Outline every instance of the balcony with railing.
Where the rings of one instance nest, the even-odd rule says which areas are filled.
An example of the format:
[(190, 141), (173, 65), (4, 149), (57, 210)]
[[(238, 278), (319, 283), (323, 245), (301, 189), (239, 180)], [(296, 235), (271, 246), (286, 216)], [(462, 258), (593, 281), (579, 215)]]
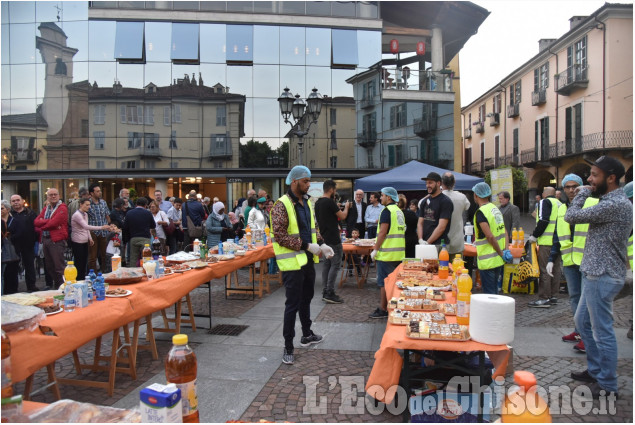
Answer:
[(141, 158), (157, 158), (161, 157), (161, 153), (159, 147), (157, 146), (141, 146), (139, 149), (139, 154)]
[(421, 137), (426, 137), (433, 133), (437, 130), (437, 120), (430, 117), (423, 117), (425, 118), (415, 119), (414, 121), (413, 130), (415, 134)]
[(588, 69), (586, 66), (574, 65), (568, 68), (563, 72), (554, 76), (555, 84), (555, 91), (559, 94), (564, 95), (568, 95), (575, 90), (582, 88), (586, 88), (588, 85)]
[(9, 165), (14, 165), (37, 164), (39, 159), (40, 150), (36, 148), (10, 148), (9, 151)]
[(472, 162), (470, 166), (471, 172), (474, 174), (478, 174), (482, 171), (481, 162)]
[(546, 103), (546, 90), (538, 90), (540, 91), (535, 91), (531, 93), (532, 106), (536, 106), (541, 105)]
[(480, 134), (484, 133), (485, 129), (484, 122), (478, 122), (474, 124), (475, 128), (475, 132)]
[(496, 126), (498, 126), (500, 123), (500, 114), (498, 113), (492, 113), (489, 118), (490, 118), (490, 120), (489, 125), (493, 127)]
[(467, 139), (471, 139), (472, 137), (472, 132), (471, 127), (464, 129), (464, 138)]
[(219, 159), (230, 159), (233, 155), (231, 141), (228, 139), (223, 142), (217, 141), (210, 141), (210, 148), (208, 157), (210, 160)]
[(357, 134), (357, 144), (362, 147), (367, 148), (373, 148), (377, 141), (377, 134), (376, 130), (360, 133)]
[(518, 103), (511, 105), (507, 105), (507, 117), (509, 118), (513, 118), (518, 116), (519, 114), (519, 103)]
[(407, 67), (400, 68), (398, 67), (382, 67), (381, 84), (382, 90), (399, 90), (444, 93), (454, 93), (453, 82), (453, 72), (449, 70), (434, 71), (426, 70), (425, 71), (411, 70)]
[(367, 109), (372, 107), (375, 105), (375, 101), (374, 96), (365, 96), (361, 99), (360, 104), (360, 108), (363, 109)]

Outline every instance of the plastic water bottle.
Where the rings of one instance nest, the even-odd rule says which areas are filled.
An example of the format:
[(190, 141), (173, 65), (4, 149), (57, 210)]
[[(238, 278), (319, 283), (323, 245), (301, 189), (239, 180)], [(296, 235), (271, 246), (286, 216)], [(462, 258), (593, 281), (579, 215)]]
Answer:
[(218, 246), (218, 253), (219, 255), (223, 255), (223, 244), (221, 241)]
[(365, 230), (364, 239), (369, 239), (369, 235), (367, 230), (366, 232)]
[(234, 239), (234, 243), (237, 245), (239, 245), (239, 239), (237, 235)]
[(94, 284), (96, 280), (97, 276), (92, 268), (91, 270), (90, 268), (89, 274), (89, 278), (91, 283)]
[(76, 290), (72, 285), (72, 281), (67, 281), (65, 286), (64, 305), (64, 312), (74, 312), (77, 302), (76, 297)]
[(105, 288), (103, 279), (97, 278), (94, 284), (93, 285), (93, 289), (95, 293), (95, 299), (98, 301), (103, 301), (105, 298)]
[(196, 254), (200, 254), (200, 241), (197, 239), (195, 239), (193, 243), (193, 253)]
[(266, 247), (267, 244), (267, 235), (265, 232), (263, 235), (263, 242)]
[(157, 265), (157, 269), (156, 273), (158, 277), (163, 277), (165, 272), (165, 267), (164, 263), (163, 256), (159, 256), (158, 262)]
[(85, 279), (84, 279), (87, 285), (87, 291), (88, 303), (89, 305), (93, 303), (94, 297), (94, 292), (92, 282), (90, 278), (90, 276), (86, 276)]
[(97, 275), (97, 280), (100, 280), (101, 283), (104, 288), (104, 291), (108, 291), (109, 287), (109, 283), (105, 282), (105, 278), (103, 276), (101, 272), (100, 271)]
[(472, 242), (472, 237), (474, 230), (474, 228), (472, 224), (469, 223), (471, 222), (466, 222), (465, 227), (464, 225), (464, 230), (466, 237), (466, 242), (469, 244), (473, 243)]

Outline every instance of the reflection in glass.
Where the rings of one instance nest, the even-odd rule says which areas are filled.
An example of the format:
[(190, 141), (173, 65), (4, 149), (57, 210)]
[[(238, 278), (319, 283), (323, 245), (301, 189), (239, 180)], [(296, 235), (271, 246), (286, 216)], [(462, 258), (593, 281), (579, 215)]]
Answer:
[[(2, 64), (10, 64), (10, 39), (9, 35), (10, 31), (10, 25), (2, 25), (1, 30), (1, 47), (0, 51)], [(2, 4), (5, 5), (4, 1)]]
[(284, 14), (294, 14), (305, 15), (305, 3), (307, 2), (301, 1), (279, 1), (279, 13)]
[(226, 26), (223, 24), (200, 24), (201, 38), (201, 62), (216, 63), (226, 63)]
[[(224, 1), (204, 1), (200, 3), (200, 7), (201, 11), (225, 11), (226, 9), (226, 2)], [(234, 3), (238, 3), (236, 2), (231, 2)]]
[(199, 1), (177, 1), (173, 3), (173, 9), (176, 10), (196, 10), (196, 12), (199, 8)]
[(230, 67), (227, 72), (227, 85), (232, 93), (243, 95), (249, 98), (253, 97), (252, 68), (250, 67)]
[[(36, 98), (43, 98), (45, 90), (46, 65), (42, 63), (35, 64), (36, 70), (36, 75), (34, 83), (36, 92)], [(87, 62), (79, 64), (74, 64), (73, 69), (73, 74), (78, 76), (77, 72), (78, 68), (83, 68), (84, 71), (83, 74), (79, 74), (78, 78), (74, 79), (74, 81), (81, 81), (87, 79)]]
[(13, 65), (11, 71), (11, 82), (12, 90), (11, 94), (13, 98), (36, 98), (36, 92), (35, 88), (36, 80), (36, 64), (31, 64), (29, 65)]
[[(35, 3), (35, 10), (36, 22), (57, 22), (57, 17), (62, 15), (57, 8), (61, 5), (57, 2), (53, 2), (39, 1)], [(8, 2), (3, 2), (3, 14), (4, 12), (4, 4)], [(10, 20), (13, 22), (13, 15)]]
[(2, 99), (11, 99), (11, 82), (10, 78), (11, 74), (11, 65), (1, 65), (0, 77), (1, 83), (0, 87)]
[(88, 35), (89, 41), (89, 61), (114, 61), (113, 54), (115, 46), (116, 22), (110, 21), (89, 21), (89, 31)]
[[(199, 68), (204, 82), (204, 85), (208, 87), (212, 87), (218, 83), (224, 86), (227, 86), (226, 79), (226, 74), (227, 66), (223, 64), (201, 64)], [(232, 70), (235, 68), (231, 68)]]
[(227, 11), (230, 12), (252, 12), (253, 8), (253, 3), (255, 2), (249, 1), (228, 1), (227, 4)]
[(247, 98), (244, 108), (244, 115), (245, 113), (244, 122), (244, 136), (240, 139), (244, 143), (250, 140), (258, 140), (258, 136), (255, 132), (254, 123), (254, 99)]
[(172, 1), (146, 1), (145, 4), (146, 9), (168, 10), (172, 10)]
[(305, 68), (306, 72), (306, 84), (304, 93), (309, 94), (315, 86), (323, 96), (326, 95), (330, 97), (332, 92), (331, 75), (331, 69), (327, 67), (307, 67)]
[(280, 64), (285, 65), (304, 65), (306, 56), (305, 47), (305, 27), (280, 27)]
[(5, 24), (9, 22), (9, 11), (8, 13), (9, 7), (9, 3), (5, 1), (4, 1), (0, 3), (0, 10), (1, 24)]
[(117, 75), (116, 66), (115, 62), (97, 62), (91, 61), (88, 65), (88, 70), (89, 80), (92, 84), (96, 82), (99, 87), (112, 87)]
[(273, 141), (277, 143), (280, 136), (280, 129), (279, 122), (281, 118), (278, 105), (277, 98), (271, 98), (269, 99), (254, 99), (252, 103), (253, 105), (253, 126), (256, 139), (260, 141), (268, 140), (271, 146)]
[(190, 83), (193, 75), (198, 82), (198, 77), (200, 69), (198, 65), (188, 65), (172, 64), (172, 82), (174, 82), (174, 79), (187, 79)]
[(376, 2), (366, 2), (358, 1), (360, 2), (355, 2), (357, 7), (357, 17), (359, 18), (378, 19), (378, 6)]
[(277, 99), (282, 90), (279, 86), (278, 80), (279, 78), (279, 66), (275, 65), (253, 65), (253, 74), (254, 78), (253, 83), (253, 97), (258, 98), (272, 98)]
[(280, 27), (276, 26), (254, 26), (254, 64), (280, 64)]
[(170, 62), (170, 56), (171, 24), (166, 22), (146, 22), (145, 27), (145, 46), (146, 62)]
[(73, 57), (73, 62), (82, 61), (88, 61), (88, 39), (86, 36), (88, 33), (88, 20), (84, 21), (70, 22), (65, 22), (61, 23), (62, 29), (68, 38), (67, 41), (67, 46), (77, 49), (78, 51)]
[(181, 23), (172, 23), (171, 59), (174, 60), (195, 61), (199, 61), (199, 24)]
[(21, 114), (32, 113), (36, 111), (37, 104), (35, 99), (26, 99), (12, 98), (6, 106), (6, 112), (5, 109), (5, 101), (3, 101), (2, 115), (12, 114)]
[(249, 25), (226, 25), (226, 33), (227, 47), (226, 58), (227, 62), (242, 63), (252, 63), (253, 59), (253, 26)]
[(330, 16), (331, 12), (331, 2), (327, 1), (306, 1), (306, 15), (325, 16)]
[(35, 7), (35, 2), (31, 1), (17, 2), (19, 1), (13, 1), (9, 3), (9, 15), (11, 23), (31, 23), (36, 22)]
[(345, 17), (355, 17), (356, 11), (355, 2), (347, 2), (337, 1), (335, 2), (331, 2), (331, 12), (332, 16)]
[(144, 55), (143, 54), (144, 44), (143, 40), (144, 34), (144, 22), (116, 22), (116, 33), (114, 58), (124, 60), (142, 60)]
[(309, 92), (302, 92), (306, 86), (306, 79), (305, 68), (300, 66), (280, 66), (280, 86), (283, 90), (287, 86), (293, 95), (299, 94), (303, 99), (311, 93)]
[(332, 97), (342, 96), (346, 96), (353, 97), (353, 85), (346, 83), (346, 80), (354, 75), (355, 75), (356, 71), (354, 70), (332, 69)]
[(309, 65), (330, 66), (331, 31), (327, 28), (306, 28), (306, 64)]
[(36, 24), (12, 24), (10, 27), (10, 60), (12, 64), (20, 64), (35, 63), (36, 59), (36, 50), (34, 41), (36, 34)]
[(332, 29), (332, 62), (333, 66), (353, 66), (358, 64), (357, 35), (357, 30), (348, 30)]
[(254, 4), (254, 13), (276, 13), (276, 12), (278, 8), (278, 2), (268, 1), (255, 1)]
[(381, 60), (381, 31), (370, 31), (358, 30), (357, 33), (358, 51), (359, 67), (367, 68)]
[(153, 83), (159, 87), (166, 87), (172, 84), (173, 79), (172, 76), (172, 66), (169, 62), (167, 63), (146, 63), (144, 70), (144, 80), (143, 87), (146, 87), (148, 84)]

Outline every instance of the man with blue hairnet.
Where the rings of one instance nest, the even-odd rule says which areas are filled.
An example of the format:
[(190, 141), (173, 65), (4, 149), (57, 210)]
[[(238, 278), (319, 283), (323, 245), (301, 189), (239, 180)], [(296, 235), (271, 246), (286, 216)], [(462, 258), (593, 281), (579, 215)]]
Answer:
[(376, 260), (377, 272), (377, 285), (381, 288), (380, 301), (380, 306), (368, 316), (372, 319), (382, 319), (388, 317), (387, 306), (388, 302), (384, 285), (384, 281), (387, 276), (392, 273), (405, 257), (405, 248), (406, 244), (405, 239), (405, 217), (403, 213), (396, 204), (399, 200), (397, 191), (391, 187), (386, 187), (381, 190), (381, 203), (385, 207), (380, 214), (379, 223), (379, 229), (373, 251), (371, 253), (371, 259)]
[[(554, 241), (546, 268), (548, 275), (553, 276), (554, 259), (560, 254), (566, 280), (572, 314), (575, 315), (580, 298), (582, 289), (580, 268), (589, 225), (585, 223), (581, 224), (569, 224), (564, 219), (568, 207), (575, 197), (576, 189), (583, 184), (582, 179), (575, 174), (567, 174), (561, 182), (567, 199), (566, 203), (561, 205), (558, 211), (556, 231), (557, 236)], [(562, 341), (576, 343), (574, 349), (580, 352), (585, 352), (585, 347), (577, 329), (571, 333), (562, 337)], [(588, 197), (585, 202), (583, 209), (598, 203), (598, 198)]]
[(285, 345), (282, 360), (284, 364), (294, 364), (294, 343), (296, 314), (299, 314), (303, 334), (299, 344), (304, 347), (323, 342), (323, 337), (311, 331), (310, 304), (314, 294), (315, 274), (314, 264), (319, 262), (320, 254), (330, 259), (334, 254), (333, 249), (325, 244), (319, 245), (317, 241), (322, 239), (319, 234), (313, 207), (307, 194), (310, 186), (311, 171), (306, 166), (294, 166), (288, 174), (285, 184), (290, 185), (288, 192), (277, 200), (271, 212), (271, 219), (275, 240), (273, 246), (277, 264), (282, 273), (282, 281), (286, 290), (286, 297), (283, 327), (283, 334)]
[(484, 294), (497, 294), (498, 288), (498, 282), (503, 271), (503, 263), (512, 261), (511, 253), (507, 248), (509, 243), (502, 214), (490, 200), (492, 193), (490, 186), (485, 181), (475, 185), (472, 189), (474, 193), (474, 200), (478, 207), (474, 217), (475, 244), (477, 251), (477, 264)]

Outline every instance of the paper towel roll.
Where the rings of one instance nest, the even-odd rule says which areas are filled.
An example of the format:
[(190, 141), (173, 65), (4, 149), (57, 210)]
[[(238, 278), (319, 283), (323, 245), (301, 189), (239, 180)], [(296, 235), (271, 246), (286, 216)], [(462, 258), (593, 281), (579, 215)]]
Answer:
[(515, 300), (507, 296), (484, 294), (476, 294), (471, 296), (470, 307), (469, 330), (472, 340), (483, 343), (494, 345), (511, 343), (514, 338), (515, 316)]
[(415, 252), (415, 258), (422, 259), (434, 259), (434, 260), (438, 259), (438, 254), (437, 249), (435, 245), (416, 245)]

